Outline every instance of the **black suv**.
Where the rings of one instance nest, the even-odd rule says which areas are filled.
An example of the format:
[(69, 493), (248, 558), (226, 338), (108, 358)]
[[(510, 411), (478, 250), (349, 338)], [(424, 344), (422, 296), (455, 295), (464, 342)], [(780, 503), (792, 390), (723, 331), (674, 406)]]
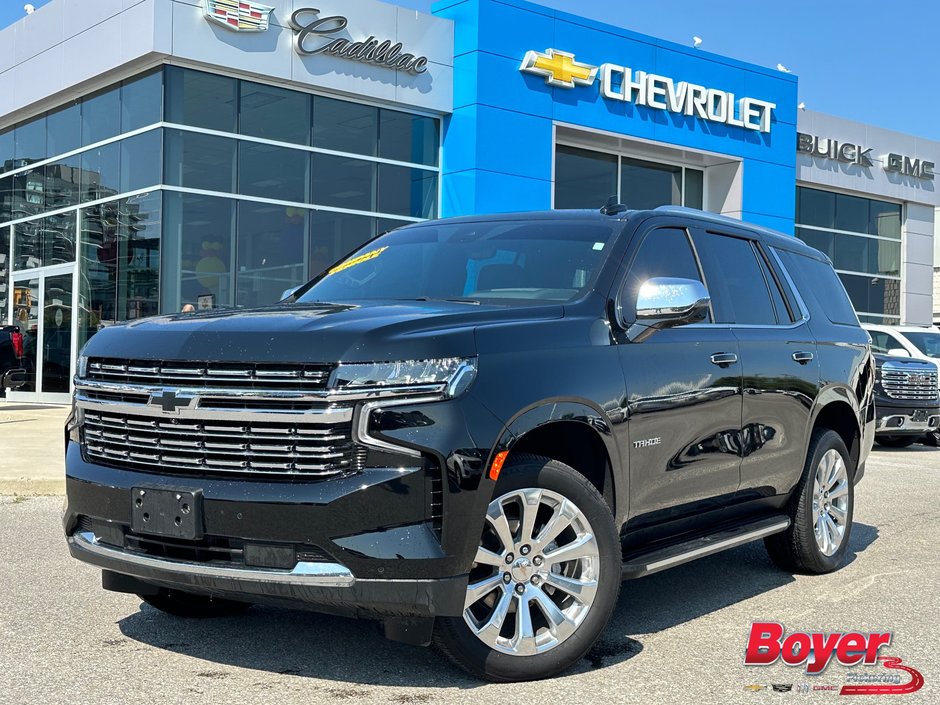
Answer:
[(408, 226), (372, 240), (273, 307), (172, 315), (106, 328), (91, 339), (79, 360), (74, 410), (67, 427), (67, 505), (64, 526), (72, 556), (102, 568), (104, 588), (135, 593), (151, 606), (176, 615), (231, 614), (263, 602), (380, 619), (389, 638), (436, 645), (455, 662), (480, 678), (505, 681), (547, 677), (580, 660), (602, 632), (616, 604), (621, 579), (639, 577), (760, 538), (786, 571), (825, 573), (840, 567), (850, 540), (854, 495), (874, 434), (873, 366), (869, 340), (826, 256), (796, 240), (730, 219), (676, 207), (634, 212), (611, 206), (599, 212), (565, 211), (451, 219)]

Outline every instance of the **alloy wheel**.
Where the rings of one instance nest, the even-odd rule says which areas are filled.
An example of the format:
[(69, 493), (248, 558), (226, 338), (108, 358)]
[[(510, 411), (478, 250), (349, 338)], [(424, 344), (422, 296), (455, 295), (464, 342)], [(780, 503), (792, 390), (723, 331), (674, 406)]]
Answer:
[(572, 501), (553, 491), (536, 488), (527, 488), (507, 493), (492, 501), (488, 508), (485, 528), (470, 575), (465, 602), (464, 620), (477, 637), (494, 650), (513, 655), (526, 656), (550, 651), (571, 636), (588, 615), (596, 595), (600, 568), (599, 548), (592, 528), (586, 516)]
[(832, 556), (840, 547), (844, 538), (848, 520), (849, 500), (849, 481), (845, 463), (841, 454), (836, 449), (830, 449), (822, 457), (815, 472), (812, 503), (814, 523), (814, 532), (818, 548), (825, 556)]

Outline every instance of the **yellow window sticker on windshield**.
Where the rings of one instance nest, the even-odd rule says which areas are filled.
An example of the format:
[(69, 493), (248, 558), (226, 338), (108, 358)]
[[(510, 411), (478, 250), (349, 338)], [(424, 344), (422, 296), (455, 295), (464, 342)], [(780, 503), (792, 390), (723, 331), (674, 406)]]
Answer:
[(386, 246), (366, 253), (346, 261), (330, 269), (327, 275), (331, 275), (352, 267), (377, 257), (389, 247)]

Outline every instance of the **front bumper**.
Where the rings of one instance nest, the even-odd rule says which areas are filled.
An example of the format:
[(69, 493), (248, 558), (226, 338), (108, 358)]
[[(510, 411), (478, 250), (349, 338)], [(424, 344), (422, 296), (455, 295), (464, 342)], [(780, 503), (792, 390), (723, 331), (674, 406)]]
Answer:
[[(358, 474), (311, 482), (300, 482), (158, 475), (86, 462), (77, 443), (67, 443), (67, 506), (63, 524), (72, 556), (87, 563), (158, 586), (252, 602), (287, 605), (352, 616), (430, 617), (460, 615), (465, 597), (467, 558), (446, 552), (431, 521), (429, 484), (432, 470), (420, 464), (409, 468), (370, 468)], [(197, 543), (134, 533), (132, 526), (132, 488), (153, 485), (202, 493), (203, 536)], [(248, 561), (250, 546), (260, 556), (284, 555), (285, 550), (297, 560), (278, 564)]]
[(922, 406), (896, 405), (876, 402), (876, 434), (891, 435), (922, 435), (928, 432), (936, 430), (940, 427), (940, 405)]

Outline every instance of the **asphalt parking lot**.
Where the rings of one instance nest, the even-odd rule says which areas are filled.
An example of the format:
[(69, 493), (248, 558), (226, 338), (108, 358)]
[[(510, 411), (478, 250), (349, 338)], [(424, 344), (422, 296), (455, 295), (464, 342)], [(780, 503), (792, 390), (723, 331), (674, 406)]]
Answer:
[[(374, 623), (257, 606), (240, 618), (190, 622), (158, 613), (133, 596), (102, 592), (97, 571), (69, 559), (59, 524), (62, 497), (0, 497), (0, 703), (190, 703), (194, 702), (321, 703), (348, 702), (381, 703), (745, 703), (839, 698), (837, 690), (798, 694), (799, 685), (842, 685), (849, 670), (836, 664), (815, 678), (782, 664), (761, 668), (743, 666), (745, 642), (752, 620), (779, 621), (790, 631), (892, 631), (892, 645), (881, 653), (898, 656), (925, 676), (925, 686), (916, 694), (876, 698), (877, 702), (940, 703), (940, 637), (936, 626), (940, 605), (940, 451), (917, 445), (907, 450), (875, 450), (859, 492), (848, 565), (836, 574), (818, 577), (788, 575), (773, 567), (760, 544), (754, 544), (623, 585), (617, 613), (598, 646), (575, 669), (552, 681), (508, 685), (483, 684), (465, 676), (429, 650), (384, 641)], [(748, 685), (794, 684), (791, 693), (745, 690)], [(867, 673), (888, 673), (881, 667), (855, 667)]]

